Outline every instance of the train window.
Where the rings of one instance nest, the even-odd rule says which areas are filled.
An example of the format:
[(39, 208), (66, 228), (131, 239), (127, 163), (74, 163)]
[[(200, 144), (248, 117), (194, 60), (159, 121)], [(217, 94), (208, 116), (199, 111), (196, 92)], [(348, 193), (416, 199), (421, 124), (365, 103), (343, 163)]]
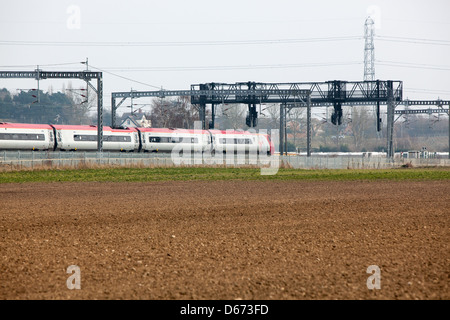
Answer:
[(38, 141), (44, 141), (45, 139), (45, 135), (43, 134), (31, 134), (11, 133), (0, 133), (0, 140), (19, 140)]
[(237, 139), (229, 138), (224, 138), (220, 139), (221, 143), (224, 144), (235, 144), (237, 143)]
[(189, 144), (198, 143), (198, 138), (190, 137), (172, 137), (170, 140), (171, 143), (184, 143)]
[(241, 139), (234, 139), (234, 143), (237, 144), (253, 144), (252, 140), (250, 139), (246, 139), (248, 138), (244, 139), (240, 138)]
[(167, 137), (149, 137), (149, 142), (152, 143), (168, 143), (172, 142), (171, 138)]
[(222, 138), (218, 141), (222, 144), (253, 144), (252, 140), (250, 139), (240, 139), (226, 138)]
[[(97, 135), (74, 135), (74, 141), (97, 141)], [(104, 139), (105, 141), (107, 140), (105, 139)]]
[(105, 142), (131, 142), (131, 137), (129, 136), (116, 136), (108, 135), (110, 136), (105, 136), (104, 139)]
[[(131, 142), (131, 137), (129, 136), (118, 136), (106, 135), (102, 138), (104, 142)], [(74, 135), (74, 141), (78, 141), (91, 142), (97, 141), (97, 135)]]

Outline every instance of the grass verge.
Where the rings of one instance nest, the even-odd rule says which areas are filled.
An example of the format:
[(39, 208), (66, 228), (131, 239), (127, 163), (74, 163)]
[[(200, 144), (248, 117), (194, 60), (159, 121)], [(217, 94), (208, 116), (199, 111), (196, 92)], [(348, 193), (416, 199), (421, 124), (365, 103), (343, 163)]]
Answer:
[(426, 168), (370, 169), (317, 170), (304, 170), (284, 168), (280, 168), (276, 175), (261, 175), (261, 170), (257, 168), (232, 168), (190, 167), (128, 168), (120, 167), (118, 168), (76, 169), (64, 169), (17, 171), (0, 172), (0, 183), (58, 182), (138, 182), (161, 181), (191, 181), (198, 180), (207, 181), (230, 180), (262, 180), (274, 181), (305, 180), (328, 181), (383, 180), (450, 180), (450, 168)]

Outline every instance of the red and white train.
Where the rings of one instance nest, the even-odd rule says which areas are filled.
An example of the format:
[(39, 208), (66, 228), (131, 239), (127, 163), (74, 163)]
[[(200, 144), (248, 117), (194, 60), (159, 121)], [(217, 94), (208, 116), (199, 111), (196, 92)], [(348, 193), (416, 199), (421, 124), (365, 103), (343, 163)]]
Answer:
[[(103, 151), (143, 152), (172, 152), (175, 147), (179, 150), (189, 150), (214, 153), (221, 152), (247, 153), (251, 152), (271, 155), (274, 154), (274, 145), (268, 134), (254, 133), (246, 131), (218, 130), (195, 130), (164, 128), (134, 128), (116, 129), (105, 126), (103, 130)], [(0, 150), (24, 150), (77, 151), (97, 151), (97, 127), (82, 125), (56, 125), (36, 124), (0, 123)]]

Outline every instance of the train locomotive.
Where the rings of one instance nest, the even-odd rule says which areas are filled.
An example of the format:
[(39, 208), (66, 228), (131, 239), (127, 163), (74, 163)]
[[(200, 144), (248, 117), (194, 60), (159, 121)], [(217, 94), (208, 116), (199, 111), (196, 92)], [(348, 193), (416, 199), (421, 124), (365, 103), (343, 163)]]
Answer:
[[(197, 130), (166, 128), (126, 128), (116, 129), (104, 125), (103, 130), (103, 150), (114, 152), (160, 152), (165, 153), (172, 152), (174, 148), (201, 152), (224, 153), (230, 152), (239, 153), (252, 153), (274, 155), (274, 145), (268, 134), (256, 133), (246, 131), (224, 130)], [(97, 126), (78, 125), (27, 124), (15, 123), (0, 123), (0, 150), (66, 151), (97, 151)]]

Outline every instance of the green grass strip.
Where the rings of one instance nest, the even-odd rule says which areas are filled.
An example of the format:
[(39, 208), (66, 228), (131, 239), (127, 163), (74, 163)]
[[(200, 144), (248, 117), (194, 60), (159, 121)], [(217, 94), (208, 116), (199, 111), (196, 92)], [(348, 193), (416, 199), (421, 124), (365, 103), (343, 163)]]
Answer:
[(294, 181), (301, 180), (324, 181), (391, 180), (450, 180), (450, 168), (429, 168), (373, 169), (313, 170), (305, 170), (280, 168), (276, 175), (261, 175), (261, 170), (256, 168), (216, 168), (194, 167), (156, 168), (121, 168), (79, 169), (12, 171), (0, 172), (0, 183), (58, 182), (138, 182), (161, 181), (191, 181), (198, 180), (205, 181), (238, 180), (283, 181)]

